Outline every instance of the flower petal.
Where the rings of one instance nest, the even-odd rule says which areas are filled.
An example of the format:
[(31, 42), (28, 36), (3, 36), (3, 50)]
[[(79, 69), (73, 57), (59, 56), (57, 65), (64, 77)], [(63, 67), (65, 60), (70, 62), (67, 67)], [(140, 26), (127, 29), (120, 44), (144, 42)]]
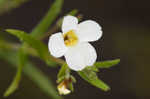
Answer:
[(75, 30), (77, 28), (78, 20), (76, 17), (72, 16), (65, 16), (63, 20), (62, 26), (62, 30), (64, 34), (65, 33), (71, 30)]
[(71, 91), (68, 89), (63, 85), (64, 86), (58, 87), (59, 94), (62, 95), (66, 95), (70, 93)]
[(63, 37), (62, 33), (58, 32), (60, 33), (56, 33), (51, 36), (50, 36), (49, 40), (48, 45), (49, 50), (52, 56), (56, 57), (60, 57), (64, 55), (67, 50), (67, 47), (65, 46)]
[(99, 24), (94, 21), (90, 20), (86, 20), (88, 21), (81, 22), (77, 27), (76, 34), (77, 34), (79, 39), (81, 42), (84, 41), (95, 41), (99, 39), (100, 39), (101, 35), (102, 37), (102, 33), (101, 26)]
[(82, 43), (80, 43), (77, 45), (73, 47), (70, 47), (67, 52), (66, 52), (64, 56), (65, 56), (66, 61), (69, 67), (74, 70), (77, 71), (84, 69), (86, 66), (90, 66), (94, 64), (96, 60), (97, 56), (96, 52), (93, 46), (90, 44), (86, 42)]

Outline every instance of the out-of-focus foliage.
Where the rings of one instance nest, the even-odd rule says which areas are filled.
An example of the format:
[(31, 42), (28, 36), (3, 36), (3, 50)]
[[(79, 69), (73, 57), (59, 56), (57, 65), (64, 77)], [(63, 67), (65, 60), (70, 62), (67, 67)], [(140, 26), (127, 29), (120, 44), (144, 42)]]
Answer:
[(30, 0), (0, 0), (0, 15), (2, 15), (2, 14), (7, 12), (22, 5), (24, 3)]
[(20, 48), (18, 52), (18, 58), (19, 62), (18, 60), (19, 64), (18, 62), (17, 72), (11, 84), (8, 88), (4, 94), (5, 98), (6, 97), (13, 93), (18, 87), (19, 83), (21, 79), (22, 71), (24, 64), (25, 66), (26, 59), (26, 55), (24, 51), (23, 50), (25, 49), (21, 48)]
[(39, 38), (44, 35), (44, 32), (45, 34), (52, 23), (56, 18), (60, 12), (63, 4), (63, 0), (55, 0), (55, 1), (51, 7), (48, 12), (36, 27), (32, 30), (31, 35), (37, 38)]
[[(48, 77), (40, 70), (30, 62), (28, 61), (23, 68), (23, 70), (24, 74), (30, 78), (41, 90), (42, 91), (46, 93), (46, 94), (54, 99), (61, 99), (61, 98), (58, 94), (56, 90), (56, 89), (52, 83), (50, 79), (50, 77)], [(9, 66), (12, 66), (16, 68), (17, 68), (18, 64), (18, 59), (16, 55), (17, 53), (16, 51), (12, 51), (9, 49), (0, 49), (0, 58), (5, 60), (9, 62), (11, 65)]]

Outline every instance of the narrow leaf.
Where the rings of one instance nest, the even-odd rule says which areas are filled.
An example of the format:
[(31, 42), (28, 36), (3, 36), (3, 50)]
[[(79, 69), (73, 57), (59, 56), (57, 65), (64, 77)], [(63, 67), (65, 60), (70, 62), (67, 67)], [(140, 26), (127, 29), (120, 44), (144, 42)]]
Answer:
[(29, 45), (36, 50), (38, 54), (41, 58), (42, 59), (45, 61), (47, 61), (45, 62), (51, 66), (53, 66), (57, 64), (51, 60), (53, 58), (51, 57), (50, 57), (47, 46), (42, 43), (41, 41), (36, 39), (23, 31), (12, 29), (6, 29), (7, 32), (17, 37), (22, 41), (23, 41)]
[(98, 78), (95, 72), (87, 70), (88, 69), (84, 69), (86, 70), (80, 71), (77, 73), (86, 81), (92, 85), (105, 91), (111, 90), (110, 89), (110, 87), (101, 80), (99, 79)]
[(52, 23), (56, 18), (60, 12), (63, 4), (63, 0), (55, 0), (55, 1), (52, 5), (48, 12), (40, 22), (33, 30), (31, 33), (31, 35), (37, 38), (39, 38), (44, 35), (44, 33), (48, 31), (48, 29)]
[(97, 62), (93, 65), (96, 66), (98, 68), (109, 68), (116, 65), (120, 62), (120, 59), (116, 59), (114, 60), (105, 61), (99, 62)]
[(5, 92), (4, 95), (4, 97), (8, 97), (10, 95), (18, 88), (19, 84), (19, 83), (21, 79), (22, 70), (26, 60), (26, 56), (22, 48), (20, 48), (18, 52), (18, 54), (19, 58), (18, 56), (19, 63), (17, 68), (17, 72), (11, 84)]
[[(32, 63), (28, 62), (27, 62), (24, 67), (23, 70), (24, 74), (28, 76), (41, 90), (42, 91), (48, 95), (49, 96), (53, 98), (51, 99), (62, 99), (58, 94), (56, 90), (56, 89), (52, 83), (49, 76), (48, 78), (44, 73), (43, 75), (42, 71), (35, 67)], [(5, 51), (7, 50), (3, 51), (1, 49), (0, 54), (0, 58), (5, 60), (9, 62), (9, 63), (13, 65), (9, 65), (15, 67), (18, 65), (17, 62), (16, 52), (12, 51), (14, 52), (10, 51)]]

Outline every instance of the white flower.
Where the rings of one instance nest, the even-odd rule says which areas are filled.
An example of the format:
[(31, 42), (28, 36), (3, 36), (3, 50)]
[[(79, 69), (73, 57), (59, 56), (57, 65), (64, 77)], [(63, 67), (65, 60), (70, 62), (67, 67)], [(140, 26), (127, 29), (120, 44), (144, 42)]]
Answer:
[(87, 42), (90, 42), (98, 40), (102, 35), (102, 31), (100, 25), (94, 21), (90, 20), (87, 20), (78, 24), (78, 20), (76, 17), (72, 16), (65, 16), (62, 25), (62, 34), (61, 32), (53, 34), (49, 39), (49, 43), (48, 44), (49, 50), (52, 56), (57, 57), (57, 58), (60, 57), (64, 56), (69, 67), (73, 70), (78, 71), (83, 69), (87, 66), (92, 66), (95, 62), (97, 58), (97, 55), (95, 50), (93, 46), (89, 43)]

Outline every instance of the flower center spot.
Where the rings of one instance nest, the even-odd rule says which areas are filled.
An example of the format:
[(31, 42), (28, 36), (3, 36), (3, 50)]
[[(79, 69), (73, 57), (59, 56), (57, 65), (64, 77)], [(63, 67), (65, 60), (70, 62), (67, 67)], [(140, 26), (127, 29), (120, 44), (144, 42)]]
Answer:
[(64, 42), (66, 46), (73, 46), (77, 44), (78, 40), (78, 39), (74, 31), (72, 30), (70, 30), (70, 31), (64, 34)]

